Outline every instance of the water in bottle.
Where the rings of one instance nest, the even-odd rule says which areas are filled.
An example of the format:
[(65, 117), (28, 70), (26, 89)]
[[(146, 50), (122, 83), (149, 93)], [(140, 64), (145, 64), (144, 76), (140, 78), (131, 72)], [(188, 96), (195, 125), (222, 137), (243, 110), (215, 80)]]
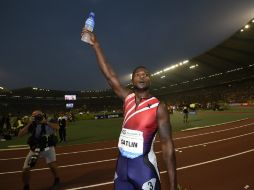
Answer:
[[(89, 16), (86, 20), (85, 25), (85, 29), (91, 32), (93, 31), (95, 24), (95, 15), (92, 11), (91, 13), (90, 11)], [(81, 40), (87, 43), (91, 42), (90, 41), (89, 34), (88, 36), (86, 32), (82, 37)]]

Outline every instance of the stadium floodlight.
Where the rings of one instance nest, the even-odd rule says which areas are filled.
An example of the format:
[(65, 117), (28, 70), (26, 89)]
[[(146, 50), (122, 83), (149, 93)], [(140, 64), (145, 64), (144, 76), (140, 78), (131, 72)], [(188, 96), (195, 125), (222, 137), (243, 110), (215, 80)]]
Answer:
[(251, 26), (247, 24), (247, 25), (244, 26), (245, 29), (247, 29)]
[(165, 78), (165, 75), (164, 75), (162, 76), (161, 77), (161, 78)]
[(163, 71), (165, 72), (172, 69), (172, 67), (167, 67), (169, 68), (165, 68)]
[(153, 76), (158, 75), (162, 73), (167, 71), (172, 70), (178, 67), (188, 63), (190, 61), (188, 60), (184, 60), (183, 62), (179, 62), (178, 64), (171, 65), (171, 66), (157, 72), (150, 75)]
[(223, 73), (216, 73), (212, 75), (207, 76), (210, 77), (208, 78), (215, 77), (221, 75), (223, 75)]
[(254, 23), (254, 19), (253, 18), (252, 23)]
[(193, 81), (197, 81), (202, 80), (207, 78), (205, 77), (198, 77), (200, 78), (193, 79)]
[(198, 64), (194, 64), (196, 65), (192, 65), (188, 68), (193, 69), (199, 66)]
[(240, 32), (243, 32), (244, 30), (245, 29), (241, 29)]
[(185, 60), (184, 59), (183, 64), (187, 64), (189, 61), (190, 60)]
[(184, 82), (179, 83), (181, 84), (186, 84), (190, 82), (188, 81), (184, 81)]
[(153, 76), (156, 75), (158, 75), (162, 73), (164, 71), (159, 71), (155, 73), (154, 72)]
[(1, 87), (0, 88), (2, 90), (5, 88)]
[(33, 86), (33, 90), (38, 90), (38, 88), (34, 87)]

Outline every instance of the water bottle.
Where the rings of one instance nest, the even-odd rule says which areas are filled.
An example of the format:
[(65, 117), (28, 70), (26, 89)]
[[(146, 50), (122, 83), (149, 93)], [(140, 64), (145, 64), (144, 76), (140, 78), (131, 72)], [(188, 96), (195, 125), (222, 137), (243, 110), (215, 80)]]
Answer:
[[(93, 31), (95, 23), (95, 15), (92, 11), (91, 13), (90, 11), (89, 16), (86, 20), (85, 25), (85, 29), (91, 32)], [(90, 41), (89, 35), (86, 33), (82, 36), (81, 40), (87, 43), (91, 42)]]

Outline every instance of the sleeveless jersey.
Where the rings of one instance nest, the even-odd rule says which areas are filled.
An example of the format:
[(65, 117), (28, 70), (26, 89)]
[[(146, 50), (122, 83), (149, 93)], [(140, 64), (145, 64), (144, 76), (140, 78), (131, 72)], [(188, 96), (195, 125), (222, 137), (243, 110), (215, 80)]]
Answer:
[(142, 99), (140, 103), (136, 106), (135, 98), (135, 94), (133, 93), (126, 97), (124, 104), (124, 119), (121, 133), (119, 138), (118, 147), (120, 151), (122, 156), (129, 158), (135, 158), (141, 155), (148, 154), (151, 150), (152, 144), (155, 138), (156, 133), (158, 128), (157, 117), (157, 109), (159, 104), (159, 100), (157, 98), (153, 97), (145, 99)]

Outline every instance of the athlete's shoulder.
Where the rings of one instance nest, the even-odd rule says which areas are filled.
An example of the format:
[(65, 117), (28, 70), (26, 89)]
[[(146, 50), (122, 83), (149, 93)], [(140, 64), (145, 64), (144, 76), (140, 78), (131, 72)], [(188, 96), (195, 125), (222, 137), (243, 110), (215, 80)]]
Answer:
[(153, 96), (156, 101), (161, 102), (157, 97)]
[(133, 93), (128, 94), (125, 99), (125, 102), (133, 98), (134, 96), (135, 98), (135, 93), (131, 92)]
[(152, 96), (148, 99), (151, 101), (155, 103), (160, 103), (160, 101), (157, 97), (153, 96)]

